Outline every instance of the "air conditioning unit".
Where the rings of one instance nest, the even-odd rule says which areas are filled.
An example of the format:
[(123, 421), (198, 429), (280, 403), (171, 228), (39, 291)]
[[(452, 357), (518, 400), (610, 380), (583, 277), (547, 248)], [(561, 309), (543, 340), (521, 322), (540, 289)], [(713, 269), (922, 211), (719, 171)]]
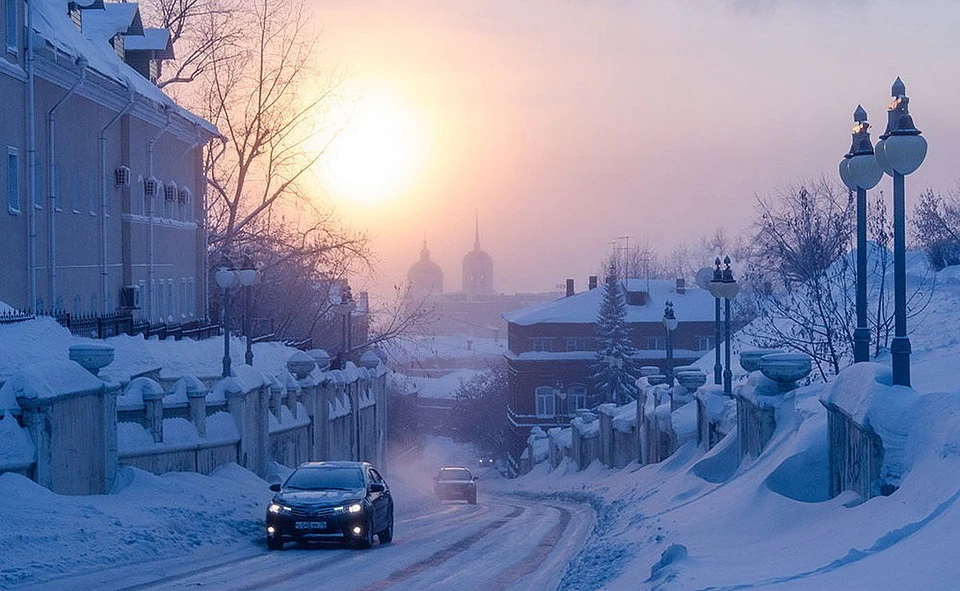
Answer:
[(131, 170), (126, 166), (120, 165), (115, 171), (115, 181), (116, 187), (121, 188), (125, 188), (130, 186)]
[(165, 187), (165, 199), (169, 201), (176, 201), (178, 197), (178, 190), (176, 185), (171, 183)]
[(140, 285), (129, 285), (121, 288), (120, 297), (120, 307), (126, 309), (142, 309), (142, 290)]
[(149, 198), (156, 197), (159, 189), (159, 183), (156, 178), (152, 177), (144, 180), (144, 195)]

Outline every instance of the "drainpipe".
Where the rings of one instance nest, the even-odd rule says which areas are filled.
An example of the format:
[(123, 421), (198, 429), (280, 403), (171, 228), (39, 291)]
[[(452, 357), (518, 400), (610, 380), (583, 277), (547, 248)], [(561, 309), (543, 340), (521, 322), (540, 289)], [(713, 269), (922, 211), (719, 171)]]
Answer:
[(26, 115), (27, 123), (26, 136), (27, 147), (26, 151), (27, 165), (27, 202), (25, 206), (28, 226), (27, 243), (28, 304), (26, 308), (35, 314), (39, 312), (37, 304), (37, 273), (36, 248), (37, 232), (35, 207), (36, 191), (35, 177), (37, 173), (35, 162), (36, 158), (35, 101), (34, 44), (33, 20), (34, 16), (34, 0), (30, 0), (26, 3), (27, 8), (26, 17), (25, 64), (27, 77), (26, 84)]
[(51, 308), (56, 312), (57, 292), (56, 232), (56, 204), (57, 196), (55, 176), (55, 148), (55, 120), (57, 110), (84, 84), (88, 62), (84, 57), (78, 57), (76, 63), (80, 69), (79, 78), (67, 92), (48, 112), (47, 121), (48, 130), (47, 137), (49, 207), (48, 216), (48, 295)]
[[(154, 315), (155, 254), (155, 204), (157, 199), (161, 197), (155, 194), (149, 201), (148, 212), (148, 277), (147, 316), (152, 322)], [(153, 165), (154, 145), (168, 130), (171, 123), (171, 109), (165, 104), (162, 108), (166, 115), (166, 123), (148, 143), (147, 160), (147, 179), (153, 179)]]
[[(208, 184), (205, 177), (202, 194), (203, 208), (203, 224), (204, 262), (203, 285), (204, 295), (203, 299), (204, 303), (204, 318), (210, 320), (209, 308), (210, 296), (209, 291), (210, 283), (209, 279), (210, 273), (209, 253), (210, 241), (210, 235), (208, 219)], [(221, 141), (221, 148), (219, 153), (216, 157), (212, 158), (212, 162), (217, 162), (226, 150), (228, 141), (226, 137), (222, 135), (218, 137)]]
[(104, 316), (107, 312), (108, 298), (107, 241), (106, 219), (107, 215), (107, 184), (106, 155), (107, 131), (111, 127), (133, 108), (136, 96), (133, 84), (128, 78), (124, 80), (128, 91), (128, 102), (101, 130), (99, 136), (99, 165), (101, 176), (100, 199), (100, 271), (101, 279), (100, 294), (101, 298), (100, 309), (100, 314)]
[[(201, 145), (201, 130), (199, 123), (194, 123), (195, 135), (195, 140), (193, 144), (182, 152), (178, 160), (182, 160), (187, 154), (192, 152), (199, 146)], [(206, 259), (201, 252), (202, 265), (202, 269), (206, 270)], [(197, 296), (196, 285), (196, 280), (194, 283), (194, 288), (192, 296), (195, 302)], [(195, 185), (197, 175), (194, 173), (194, 183)], [(202, 244), (205, 252), (205, 240)], [(195, 275), (199, 270), (195, 269), (194, 271)], [(181, 315), (183, 315), (184, 310), (181, 310)], [(190, 212), (187, 213), (188, 217), (190, 216)], [(190, 205), (195, 207), (195, 203)], [(195, 309), (195, 305), (190, 307)]]

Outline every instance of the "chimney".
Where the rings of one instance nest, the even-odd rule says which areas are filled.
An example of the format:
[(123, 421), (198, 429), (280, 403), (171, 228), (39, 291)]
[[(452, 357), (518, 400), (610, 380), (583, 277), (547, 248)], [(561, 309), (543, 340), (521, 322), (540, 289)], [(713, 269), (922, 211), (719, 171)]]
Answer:
[(676, 278), (676, 294), (685, 294), (685, 278)]
[(598, 277), (595, 275), (590, 275), (588, 278), (588, 289), (592, 290), (596, 288), (598, 284)]
[(574, 279), (568, 278), (566, 281), (566, 297), (573, 296), (575, 294)]

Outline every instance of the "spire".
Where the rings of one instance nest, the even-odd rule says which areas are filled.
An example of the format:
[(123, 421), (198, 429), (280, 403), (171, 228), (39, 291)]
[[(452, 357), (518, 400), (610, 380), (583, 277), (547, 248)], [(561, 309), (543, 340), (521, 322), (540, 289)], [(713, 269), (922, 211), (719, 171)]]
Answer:
[(421, 252), (421, 260), (429, 260), (430, 258), (429, 250), (428, 250), (426, 238), (424, 236), (423, 244)]
[(479, 214), (477, 209), (475, 212), (475, 237), (474, 250), (480, 250), (479, 229)]

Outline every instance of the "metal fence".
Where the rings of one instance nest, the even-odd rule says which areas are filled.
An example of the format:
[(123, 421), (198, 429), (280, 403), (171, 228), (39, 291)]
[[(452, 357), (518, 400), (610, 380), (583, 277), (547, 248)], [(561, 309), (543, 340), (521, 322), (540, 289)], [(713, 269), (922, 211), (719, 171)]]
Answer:
[(31, 320), (39, 316), (52, 317), (61, 325), (68, 329), (73, 335), (98, 339), (103, 339), (123, 334), (134, 336), (142, 335), (146, 338), (157, 337), (161, 340), (170, 337), (179, 340), (186, 338), (198, 340), (221, 335), (220, 324), (211, 324), (201, 320), (194, 320), (186, 323), (174, 324), (163, 323), (151, 324), (144, 319), (136, 318), (129, 312), (117, 312), (101, 316), (93, 314), (85, 315), (75, 315), (60, 311), (35, 314), (31, 311), (13, 311), (0, 313), (0, 324), (11, 324)]

